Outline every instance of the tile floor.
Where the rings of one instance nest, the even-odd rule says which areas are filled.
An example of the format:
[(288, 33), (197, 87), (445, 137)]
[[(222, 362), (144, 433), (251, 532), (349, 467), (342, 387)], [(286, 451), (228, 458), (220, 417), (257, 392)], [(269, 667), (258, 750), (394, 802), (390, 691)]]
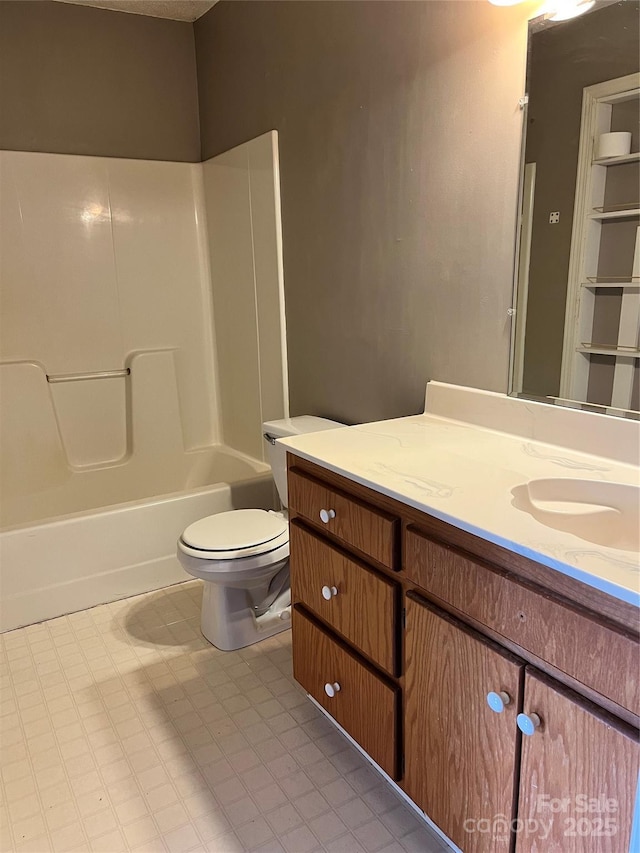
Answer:
[(329, 853), (433, 853), (446, 850), (339, 732), (321, 715), (291, 678), (290, 631), (233, 654), (216, 651), (199, 634), (200, 581), (193, 581), (0, 635), (0, 850), (117, 853), (121, 851), (192, 851), (298, 853), (317, 850)]

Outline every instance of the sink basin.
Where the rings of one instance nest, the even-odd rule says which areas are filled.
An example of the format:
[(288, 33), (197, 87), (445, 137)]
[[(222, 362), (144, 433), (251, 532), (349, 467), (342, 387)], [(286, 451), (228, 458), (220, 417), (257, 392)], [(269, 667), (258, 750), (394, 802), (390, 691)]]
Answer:
[(611, 548), (630, 551), (640, 551), (640, 486), (635, 485), (569, 478), (542, 478), (512, 488), (513, 504), (517, 509), (528, 513), (543, 525), (572, 534), (592, 543)]

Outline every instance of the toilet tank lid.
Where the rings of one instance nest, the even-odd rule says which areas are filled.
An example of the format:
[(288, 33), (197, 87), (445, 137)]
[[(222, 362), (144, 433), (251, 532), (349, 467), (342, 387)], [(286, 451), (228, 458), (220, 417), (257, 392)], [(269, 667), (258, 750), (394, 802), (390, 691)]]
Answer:
[(268, 421), (263, 423), (263, 432), (278, 438), (344, 427), (344, 424), (320, 417), (306, 415), (290, 418)]

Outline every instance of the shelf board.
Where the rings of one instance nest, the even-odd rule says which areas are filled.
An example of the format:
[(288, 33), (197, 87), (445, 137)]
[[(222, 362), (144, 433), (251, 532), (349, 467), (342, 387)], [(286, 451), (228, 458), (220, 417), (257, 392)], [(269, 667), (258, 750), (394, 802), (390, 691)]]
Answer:
[(588, 355), (606, 355), (618, 357), (624, 357), (636, 359), (640, 359), (640, 349), (636, 348), (601, 345), (584, 345), (576, 347), (576, 351)]
[(593, 281), (588, 280), (581, 282), (581, 287), (589, 289), (610, 288), (635, 289), (640, 288), (640, 280), (626, 280), (622, 279), (618, 280), (608, 279), (609, 280)]
[(587, 219), (599, 221), (617, 219), (631, 219), (640, 216), (640, 207), (636, 205), (636, 207), (618, 210), (606, 211), (594, 211), (588, 214)]
[(638, 152), (633, 152), (629, 154), (606, 158), (601, 158), (592, 160), (592, 165), (613, 166), (636, 162), (640, 162), (640, 151)]

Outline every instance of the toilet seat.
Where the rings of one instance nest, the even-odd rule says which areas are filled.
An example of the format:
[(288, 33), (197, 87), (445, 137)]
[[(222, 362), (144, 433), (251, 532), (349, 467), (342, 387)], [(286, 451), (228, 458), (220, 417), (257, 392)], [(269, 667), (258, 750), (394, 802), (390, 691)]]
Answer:
[(199, 520), (187, 527), (178, 542), (179, 549), (184, 553), (199, 559), (219, 564), (217, 569), (211, 566), (210, 570), (215, 571), (224, 570), (223, 563), (233, 562), (232, 570), (236, 571), (241, 568), (240, 563), (246, 563), (247, 569), (268, 564), (287, 557), (289, 549), (289, 532), (286, 514), (258, 509), (246, 509), (219, 513)]

